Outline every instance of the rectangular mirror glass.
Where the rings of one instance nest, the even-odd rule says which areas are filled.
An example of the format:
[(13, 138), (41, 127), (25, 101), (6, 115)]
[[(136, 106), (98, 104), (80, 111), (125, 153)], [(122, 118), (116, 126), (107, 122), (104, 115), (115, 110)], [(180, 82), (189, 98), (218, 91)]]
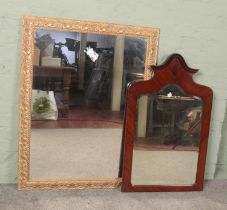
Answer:
[(126, 84), (133, 80), (140, 79), (144, 79), (144, 65), (146, 57), (146, 39), (142, 38), (134, 38), (125, 36), (103, 35), (88, 33), (71, 32), (47, 30), (35, 30), (33, 78), (32, 95), (31, 142), (31, 163), (30, 174), (32, 179), (49, 178), (105, 178), (118, 176), (119, 168), (124, 105)]
[(133, 152), (132, 171), (132, 185), (156, 185), (175, 186), (194, 185), (196, 178), (199, 144), (200, 137), (201, 121), (203, 106), (200, 98), (188, 96), (180, 87), (174, 84), (172, 84), (165, 87), (159, 92), (139, 97), (137, 104), (137, 112), (135, 126), (136, 126)]

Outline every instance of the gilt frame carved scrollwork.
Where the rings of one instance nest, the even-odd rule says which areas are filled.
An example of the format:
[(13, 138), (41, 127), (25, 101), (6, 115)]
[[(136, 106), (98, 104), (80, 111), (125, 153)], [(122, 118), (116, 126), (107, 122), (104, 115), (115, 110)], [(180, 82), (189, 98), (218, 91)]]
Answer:
[(30, 180), (30, 140), (31, 118), (32, 90), (33, 66), (34, 44), (34, 35), (35, 31), (40, 29), (90, 33), (110, 35), (118, 35), (145, 38), (147, 43), (144, 76), (146, 80), (151, 77), (149, 69), (150, 66), (156, 64), (159, 32), (158, 28), (143, 27), (135, 26), (113, 24), (83, 21), (52, 18), (38, 17), (31, 17), (25, 16), (23, 19), (22, 44), (20, 70), (20, 91), (19, 114), (19, 147), (18, 170), (18, 190), (27, 189), (72, 189), (113, 188), (119, 186), (121, 183), (121, 178), (99, 179), (54, 179)]

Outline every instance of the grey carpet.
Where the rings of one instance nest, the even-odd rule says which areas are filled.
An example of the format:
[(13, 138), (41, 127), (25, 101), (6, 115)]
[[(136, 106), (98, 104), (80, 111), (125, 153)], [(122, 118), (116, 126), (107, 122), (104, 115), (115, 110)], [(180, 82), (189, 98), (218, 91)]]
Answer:
[(38, 190), (30, 191), (17, 191), (16, 185), (0, 185), (0, 209), (3, 210), (97, 210), (128, 210), (126, 209), (135, 210), (227, 210), (227, 180), (214, 180), (206, 183), (204, 191), (200, 192), (180, 192), (172, 193), (174, 192), (162, 193), (121, 193), (119, 187), (118, 189), (104, 190), (71, 190), (59, 191), (55, 190), (51, 191), (42, 191)]

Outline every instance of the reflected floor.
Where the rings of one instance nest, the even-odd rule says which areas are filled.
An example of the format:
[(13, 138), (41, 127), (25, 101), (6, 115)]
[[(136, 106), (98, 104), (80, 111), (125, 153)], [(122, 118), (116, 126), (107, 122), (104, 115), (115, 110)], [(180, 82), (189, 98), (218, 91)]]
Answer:
[(55, 121), (49, 120), (38, 120), (32, 121), (32, 128), (122, 128), (123, 122), (123, 112), (106, 110), (88, 109), (78, 108), (76, 109), (69, 110), (69, 116), (66, 118), (59, 119)]
[(144, 151), (134, 150), (133, 153), (132, 176), (132, 184), (135, 185), (191, 185), (195, 183), (196, 172), (197, 168), (198, 152), (194, 151), (154, 151), (150, 152), (148, 151)]
[(31, 129), (31, 165), (30, 163), (31, 170), (31, 179), (64, 178), (118, 178), (120, 151), (121, 145), (122, 129), (116, 128), (108, 129), (110, 128), (90, 129), (83, 128), (85, 129)]
[(186, 151), (198, 151), (198, 146), (194, 145), (193, 144), (189, 142), (188, 144), (184, 145), (185, 144), (183, 140), (179, 138), (178, 140), (177, 137), (172, 138), (172, 137), (153, 136), (151, 137), (137, 137), (135, 140), (135, 142), (134, 149), (138, 150), (153, 151), (160, 150), (165, 151), (169, 150)]
[(195, 183), (195, 180), (197, 168), (198, 152), (198, 146), (194, 145), (192, 141), (188, 138), (182, 138), (179, 136), (175, 135), (173, 136), (163, 136), (141, 137), (137, 137), (135, 141), (133, 153), (132, 178), (132, 184), (137, 185), (168, 185), (172, 186), (183, 185), (191, 185)]
[(152, 151), (168, 151), (172, 150), (179, 151), (198, 151), (198, 148), (193, 146), (185, 146), (177, 145), (175, 148), (175, 145), (166, 145), (152, 144), (154, 145), (141, 144), (137, 143), (139, 144), (135, 144), (134, 148), (137, 150)]

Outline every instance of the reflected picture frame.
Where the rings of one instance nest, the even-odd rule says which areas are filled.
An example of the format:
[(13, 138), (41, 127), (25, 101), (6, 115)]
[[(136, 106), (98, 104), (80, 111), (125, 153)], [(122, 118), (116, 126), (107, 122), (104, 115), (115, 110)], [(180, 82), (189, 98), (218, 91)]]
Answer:
[(148, 79), (152, 77), (152, 73), (150, 71), (150, 66), (156, 64), (158, 47), (159, 29), (157, 28), (115, 24), (111, 23), (103, 23), (88, 21), (73, 20), (56, 18), (42, 17), (24, 16), (22, 22), (22, 42), (20, 64), (20, 78), (19, 101), (19, 114), (18, 137), (18, 190), (27, 189), (85, 189), (108, 188), (113, 188), (121, 185), (121, 177), (102, 179), (78, 179), (74, 178), (70, 179), (30, 179), (30, 149), (31, 127), (32, 94), (33, 67), (34, 47), (34, 39), (36, 30), (52, 30), (76, 32), (110, 35), (117, 35), (134, 37), (145, 38), (147, 46), (146, 47), (146, 56), (144, 72), (144, 79)]
[[(121, 192), (148, 192), (171, 191), (199, 191), (203, 189), (204, 177), (208, 140), (212, 105), (213, 92), (209, 87), (195, 83), (192, 77), (199, 70), (188, 67), (183, 57), (179, 54), (173, 54), (169, 56), (164, 64), (159, 66), (151, 66), (154, 72), (154, 76), (152, 79), (145, 81), (133, 81), (128, 85), (127, 94), (127, 100), (125, 114), (125, 121), (123, 139), (124, 149), (123, 160), (122, 183)], [(170, 84), (176, 84), (186, 93), (190, 96), (195, 96), (200, 98), (203, 104), (203, 107), (201, 123), (200, 139), (199, 150), (195, 183), (191, 185), (141, 185), (132, 185), (132, 173), (133, 151), (136, 129), (135, 125), (137, 104), (139, 98), (144, 95), (156, 93)]]

